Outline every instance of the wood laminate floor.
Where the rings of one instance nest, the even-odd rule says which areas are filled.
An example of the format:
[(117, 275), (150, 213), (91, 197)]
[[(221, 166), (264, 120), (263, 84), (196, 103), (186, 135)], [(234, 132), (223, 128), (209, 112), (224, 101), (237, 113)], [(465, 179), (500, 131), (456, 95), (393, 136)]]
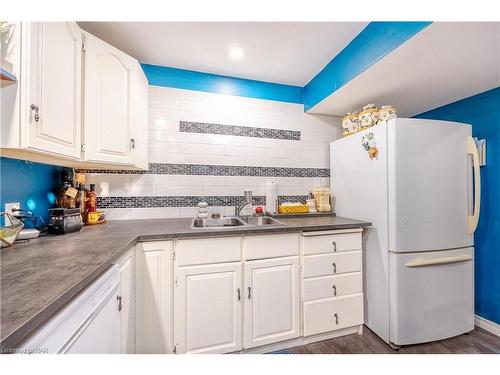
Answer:
[(370, 330), (365, 327), (363, 331), (363, 335), (356, 334), (345, 336), (288, 349), (287, 352), (294, 354), (473, 354), (500, 353), (500, 338), (480, 328), (476, 327), (471, 333), (448, 339), (430, 343), (407, 346), (403, 347), (398, 350), (394, 350)]

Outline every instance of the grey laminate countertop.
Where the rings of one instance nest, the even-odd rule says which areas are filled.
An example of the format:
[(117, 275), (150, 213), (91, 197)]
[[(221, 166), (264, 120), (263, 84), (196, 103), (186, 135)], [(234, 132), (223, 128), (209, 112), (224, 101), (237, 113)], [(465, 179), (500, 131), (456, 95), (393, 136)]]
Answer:
[(268, 227), (241, 227), (218, 229), (191, 229), (191, 218), (144, 220), (111, 221), (105, 224), (85, 227), (78, 233), (56, 236), (47, 236), (32, 240), (28, 243), (18, 243), (0, 251), (0, 348), (13, 348), (39, 327), (80, 291), (88, 285), (131, 247), (140, 241), (150, 241), (183, 237), (204, 237), (259, 233), (288, 232), (354, 228), (367, 226), (371, 223), (335, 216), (324, 217), (278, 218), (285, 225)]

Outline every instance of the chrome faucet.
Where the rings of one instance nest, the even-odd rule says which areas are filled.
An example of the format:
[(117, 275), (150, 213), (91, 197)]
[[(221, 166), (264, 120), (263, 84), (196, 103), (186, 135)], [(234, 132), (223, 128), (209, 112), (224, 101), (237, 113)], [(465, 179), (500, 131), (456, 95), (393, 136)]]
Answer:
[(244, 194), (243, 199), (244, 197), (244, 202), (241, 204), (237, 206), (235, 206), (235, 214), (236, 216), (240, 216), (242, 210), (247, 206), (252, 204), (252, 191), (248, 190), (249, 191), (244, 191)]

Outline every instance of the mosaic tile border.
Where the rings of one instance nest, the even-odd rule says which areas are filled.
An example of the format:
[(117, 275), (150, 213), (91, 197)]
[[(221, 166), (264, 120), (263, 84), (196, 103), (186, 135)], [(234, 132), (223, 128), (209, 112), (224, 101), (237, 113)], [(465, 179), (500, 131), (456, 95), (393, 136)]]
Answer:
[(115, 174), (156, 174), (179, 175), (200, 175), (223, 176), (250, 176), (273, 177), (330, 177), (330, 170), (327, 168), (303, 168), (281, 167), (267, 167), (245, 166), (215, 165), (191, 164), (177, 164), (155, 163), (150, 163), (148, 171), (134, 170), (118, 170), (96, 169), (79, 169), (75, 172), (82, 173)]
[[(102, 209), (111, 208), (144, 208), (167, 207), (196, 207), (201, 200), (205, 201), (211, 206), (236, 206), (243, 203), (243, 196), (136, 196), (132, 197), (97, 197), (97, 206)], [(285, 201), (297, 201), (304, 202), (309, 197), (306, 195), (298, 195), (296, 196), (278, 196), (278, 203), (280, 204)], [(253, 205), (265, 205), (266, 201), (265, 196), (253, 196)]]
[(266, 128), (253, 127), (230, 125), (226, 125), (214, 123), (191, 122), (185, 121), (179, 121), (179, 131), (182, 132), (208, 134), (239, 136), (261, 138), (301, 141), (301, 132), (293, 130), (274, 129)]

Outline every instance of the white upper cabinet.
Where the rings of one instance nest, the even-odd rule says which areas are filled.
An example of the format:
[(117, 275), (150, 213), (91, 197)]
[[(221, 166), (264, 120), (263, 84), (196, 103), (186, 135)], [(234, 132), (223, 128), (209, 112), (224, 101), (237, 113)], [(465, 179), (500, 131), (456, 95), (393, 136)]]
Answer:
[(137, 75), (138, 62), (121, 51), (90, 34), (85, 34), (85, 110), (84, 114), (85, 132), (85, 161), (108, 162), (122, 164), (134, 164), (136, 141), (137, 109), (134, 103), (138, 82)]
[(78, 168), (148, 168), (148, 82), (138, 61), (105, 42), (81, 30), (76, 23), (66, 22), (11, 23), (8, 39), (2, 49), (6, 56), (1, 59), (3, 64), (9, 65), (10, 70), (18, 75), (18, 83), (3, 87), (1, 96), (2, 114), (0, 147), (4, 156)]
[(135, 134), (133, 134), (135, 155), (134, 164), (137, 168), (147, 170), (149, 166), (148, 161), (149, 121), (149, 114), (148, 110), (149, 106), (149, 83), (141, 67), (138, 63), (136, 68), (137, 86), (135, 94), (135, 99), (132, 104), (135, 106), (134, 112), (136, 115)]
[(21, 105), (21, 122), (24, 126), (21, 138), (21, 147), (80, 160), (81, 146), (81, 121), (82, 65), (82, 31), (75, 23), (63, 22), (23, 23), (22, 53), (23, 69), (21, 77), (23, 85)]

